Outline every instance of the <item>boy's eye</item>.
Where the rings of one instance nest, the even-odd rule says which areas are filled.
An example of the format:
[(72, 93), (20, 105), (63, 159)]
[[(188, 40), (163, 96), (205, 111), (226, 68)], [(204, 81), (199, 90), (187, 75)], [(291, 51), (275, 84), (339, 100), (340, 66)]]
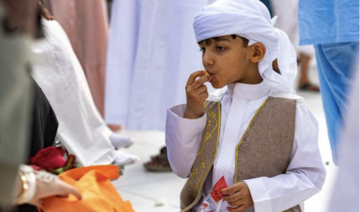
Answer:
[(217, 50), (225, 50), (225, 47), (221, 46), (217, 46), (217, 48), (216, 46)]
[(200, 48), (201, 53), (202, 52), (205, 52), (205, 48)]

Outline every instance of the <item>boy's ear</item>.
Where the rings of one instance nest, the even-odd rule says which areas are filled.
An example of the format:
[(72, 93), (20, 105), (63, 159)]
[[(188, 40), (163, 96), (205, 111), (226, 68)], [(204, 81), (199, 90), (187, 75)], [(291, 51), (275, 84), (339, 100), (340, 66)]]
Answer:
[(252, 63), (257, 63), (261, 61), (265, 55), (266, 51), (266, 47), (261, 43), (256, 43), (251, 46), (252, 50), (252, 54), (250, 59)]

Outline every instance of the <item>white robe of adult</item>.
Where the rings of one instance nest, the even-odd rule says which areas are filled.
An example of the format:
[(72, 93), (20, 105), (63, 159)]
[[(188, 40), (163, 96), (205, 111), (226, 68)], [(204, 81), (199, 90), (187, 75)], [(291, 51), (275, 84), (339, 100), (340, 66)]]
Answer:
[(115, 0), (112, 7), (107, 60), (105, 107), (105, 121), (110, 124), (121, 124), (130, 130), (165, 130), (166, 109), (171, 106), (185, 101), (185, 84), (190, 74), (195, 71), (203, 69), (201, 62), (201, 54), (197, 44), (192, 26), (193, 20), (199, 9), (215, 0), (130, 0)]
[[(209, 99), (220, 100), (221, 104), (221, 121), (219, 143), (216, 158), (214, 162), (212, 171), (208, 175), (202, 190), (201, 194), (205, 197), (209, 194), (211, 189), (223, 175), (229, 187), (234, 181), (235, 153), (236, 147), (257, 110), (270, 94), (275, 97), (277, 96), (288, 98), (297, 99), (294, 143), (291, 161), (285, 174), (279, 175), (271, 178), (265, 177), (243, 180), (247, 183), (255, 205), (243, 212), (280, 212), (290, 208), (302, 202), (321, 190), (323, 184), (325, 179), (325, 171), (320, 154), (318, 144), (318, 124), (311, 112), (307, 109), (303, 99), (296, 95), (281, 93), (272, 94), (270, 85), (263, 81), (262, 83), (254, 85), (237, 83), (228, 85), (225, 93), (221, 95), (210, 95)], [(173, 172), (179, 176), (184, 178), (188, 177), (198, 152), (203, 133), (206, 123), (206, 113), (203, 117), (196, 119), (187, 119), (183, 118), (186, 107), (185, 105), (179, 105), (171, 108), (167, 111), (166, 132), (166, 141), (168, 156)], [(225, 212), (228, 205), (225, 201), (222, 206), (221, 212)]]
[(288, 36), (291, 42), (295, 48), (297, 52), (313, 57), (315, 56), (315, 51), (312, 45), (305, 45), (299, 46), (299, 42), (300, 38), (299, 36), (298, 17), (298, 0), (272, 0), (271, 3), (273, 10), (274, 16), (279, 16), (274, 26), (275, 27), (280, 29), (284, 31)]
[(53, 108), (59, 122), (58, 136), (63, 144), (70, 153), (76, 155), (77, 161), (81, 165), (86, 166), (100, 164), (111, 164), (115, 159), (115, 150), (109, 139), (111, 132), (97, 110), (92, 98), (83, 70), (73, 50), (66, 34), (61, 27), (56, 21), (48, 21), (43, 18), (42, 22), (45, 35), (45, 39), (38, 41), (34, 44), (32, 49), (35, 54), (32, 76), (42, 89)]

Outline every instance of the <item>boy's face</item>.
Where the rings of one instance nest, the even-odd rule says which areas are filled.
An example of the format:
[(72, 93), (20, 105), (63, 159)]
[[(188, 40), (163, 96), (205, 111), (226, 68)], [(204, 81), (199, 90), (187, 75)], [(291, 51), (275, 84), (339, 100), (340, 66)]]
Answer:
[(237, 35), (235, 39), (230, 35), (228, 36), (223, 36), (208, 40), (208, 42), (203, 41), (199, 43), (200, 48), (203, 53), (202, 57), (203, 65), (209, 75), (213, 77), (211, 83), (214, 88), (221, 88), (231, 83), (239, 82), (243, 83), (254, 84), (252, 81), (252, 73), (250, 73), (249, 67), (254, 64), (250, 60), (250, 58), (252, 53), (250, 49), (243, 44), (243, 40)]

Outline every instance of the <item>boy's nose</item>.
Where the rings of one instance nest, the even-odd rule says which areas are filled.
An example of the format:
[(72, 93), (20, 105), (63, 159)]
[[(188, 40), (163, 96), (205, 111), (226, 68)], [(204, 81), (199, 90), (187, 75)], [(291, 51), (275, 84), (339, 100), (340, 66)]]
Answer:
[(212, 55), (210, 54), (212, 53), (206, 52), (205, 52), (203, 56), (203, 63), (204, 67), (206, 67), (210, 65), (210, 66), (213, 65), (214, 65), (214, 59)]

